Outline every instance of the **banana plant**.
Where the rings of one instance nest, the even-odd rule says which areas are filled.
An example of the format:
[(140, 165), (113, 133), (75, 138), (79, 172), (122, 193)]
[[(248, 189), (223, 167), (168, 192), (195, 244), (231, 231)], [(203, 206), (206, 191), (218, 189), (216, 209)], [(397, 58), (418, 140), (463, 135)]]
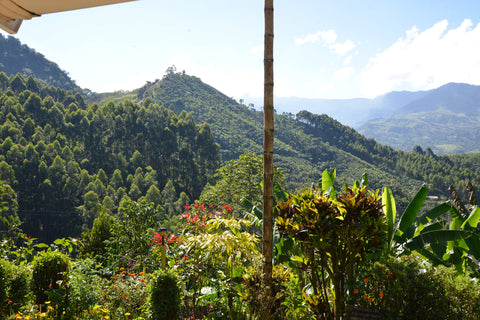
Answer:
[[(388, 256), (398, 256), (410, 251), (416, 251), (434, 264), (455, 265), (459, 271), (464, 272), (467, 263), (474, 271), (479, 269), (476, 261), (480, 259), (480, 240), (477, 228), (480, 218), (480, 209), (475, 206), (467, 217), (463, 216), (450, 201), (444, 202), (423, 214), (419, 215), (424, 202), (428, 194), (427, 186), (422, 186), (418, 191), (403, 213), (397, 219), (397, 215), (394, 197), (390, 189), (386, 187), (383, 189), (382, 200), (384, 207), (384, 212), (387, 218), (388, 236), (384, 254)], [(447, 213), (453, 218), (449, 225), (446, 220), (437, 219)]]

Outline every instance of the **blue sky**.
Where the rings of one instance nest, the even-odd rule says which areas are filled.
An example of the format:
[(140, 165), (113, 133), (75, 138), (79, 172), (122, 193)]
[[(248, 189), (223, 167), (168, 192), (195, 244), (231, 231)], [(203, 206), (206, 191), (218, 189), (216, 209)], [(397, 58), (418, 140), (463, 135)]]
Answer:
[[(422, 0), (335, 0), (275, 0), (275, 95), (309, 98), (337, 98), (374, 97), (393, 90), (423, 90), (435, 88), (449, 82), (463, 82), (480, 85), (480, 1)], [(174, 65), (188, 74), (196, 76), (229, 96), (236, 98), (262, 97), (263, 88), (263, 0), (227, 0), (140, 0), (127, 3), (61, 13), (49, 14), (24, 22), (16, 37), (23, 43), (43, 54), (62, 68), (82, 87), (98, 92), (133, 89), (161, 77), (169, 66)]]

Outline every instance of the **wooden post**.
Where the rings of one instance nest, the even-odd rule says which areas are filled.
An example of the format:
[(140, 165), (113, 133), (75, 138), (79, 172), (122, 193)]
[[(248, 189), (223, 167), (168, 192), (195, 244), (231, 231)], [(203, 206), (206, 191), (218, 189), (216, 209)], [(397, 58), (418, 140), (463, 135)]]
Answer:
[(263, 236), (262, 249), (264, 261), (263, 270), (264, 283), (268, 287), (270, 286), (272, 277), (273, 243), (273, 151), (274, 127), (273, 78), (273, 61), (274, 15), (273, 0), (265, 0), (265, 25), (264, 48), (264, 163), (263, 186)]
[(159, 231), (162, 240), (161, 245), (161, 255), (162, 269), (165, 270), (166, 270), (166, 228), (160, 228), (160, 233)]

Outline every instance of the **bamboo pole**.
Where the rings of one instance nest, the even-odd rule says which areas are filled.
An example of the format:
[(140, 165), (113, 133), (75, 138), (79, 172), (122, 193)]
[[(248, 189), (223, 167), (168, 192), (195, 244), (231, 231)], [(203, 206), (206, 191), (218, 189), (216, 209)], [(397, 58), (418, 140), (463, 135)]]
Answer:
[(271, 284), (272, 274), (273, 246), (273, 151), (274, 127), (273, 78), (273, 54), (274, 22), (273, 0), (265, 0), (265, 25), (264, 48), (264, 164), (263, 187), (263, 236), (262, 249), (264, 261), (263, 268), (263, 272), (264, 282), (267, 287)]

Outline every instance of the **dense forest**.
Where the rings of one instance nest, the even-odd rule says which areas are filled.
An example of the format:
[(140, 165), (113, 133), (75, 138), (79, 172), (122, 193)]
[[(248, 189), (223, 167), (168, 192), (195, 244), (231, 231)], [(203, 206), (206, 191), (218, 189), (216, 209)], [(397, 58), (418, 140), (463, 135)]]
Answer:
[(116, 104), (112, 102), (101, 106), (93, 104), (88, 107), (80, 94), (52, 87), (47, 87), (30, 77), (25, 79), (19, 74), (9, 78), (0, 72), (1, 93), (0, 100), (0, 142), (0, 179), (7, 183), (16, 194), (11, 201), (18, 201), (18, 214), (23, 222), (23, 230), (47, 242), (57, 238), (79, 234), (83, 226), (90, 226), (99, 209), (115, 212), (122, 199), (126, 197), (136, 201), (143, 199), (156, 204), (158, 210), (169, 216), (181, 213), (183, 205), (191, 199), (197, 199), (203, 186), (211, 179), (220, 162), (219, 148), (213, 139), (210, 128), (207, 124), (197, 125), (191, 113), (181, 112), (178, 116), (172, 111), (146, 100), (140, 105), (127, 101)]
[[(234, 160), (250, 152), (261, 154), (263, 135), (263, 113), (253, 105), (245, 106), (192, 76), (170, 67), (162, 78), (131, 92), (96, 93), (76, 88), (66, 74), (39, 54), (10, 37), (0, 39), (4, 56), (23, 61), (9, 64), (8, 72), (0, 73), (0, 179), (6, 183), (5, 200), (13, 205), (22, 221), (24, 231), (47, 242), (59, 237), (77, 235), (91, 224), (99, 211), (116, 212), (123, 199), (152, 201), (165, 218), (181, 214), (184, 203), (198, 199), (206, 185), (208, 190), (221, 178), (214, 172), (226, 161)], [(451, 184), (461, 193), (465, 191), (465, 184), (470, 180), (475, 187), (479, 185), (479, 153), (436, 156), (430, 148), (415, 147), (412, 152), (399, 151), (367, 138), (328, 116), (302, 111), (297, 114), (285, 113), (275, 115), (275, 165), (282, 170), (286, 190), (292, 191), (318, 182), (324, 170), (337, 169), (339, 183), (350, 183), (368, 172), (371, 188), (391, 187), (401, 211), (422, 184), (426, 182), (431, 194), (443, 199), (449, 198), (448, 189)], [(31, 63), (37, 66), (29, 72), (24, 68)], [(57, 76), (44, 70), (60, 72), (62, 76)]]
[[(405, 203), (418, 187), (424, 183), (428, 185), (431, 194), (441, 197), (448, 197), (448, 187), (453, 184), (461, 191), (469, 180), (475, 185), (479, 185), (480, 168), (473, 163), (480, 161), (480, 155), (476, 153), (436, 156), (428, 146), (423, 150), (419, 145), (410, 152), (399, 151), (368, 138), (324, 114), (319, 116), (303, 110), (297, 114), (275, 114), (275, 163), (285, 170), (287, 183), (291, 189), (299, 188), (319, 180), (322, 170), (337, 168), (340, 183), (349, 183), (365, 172), (369, 174), (372, 187), (379, 188), (386, 185), (390, 186), (401, 201)], [(106, 97), (121, 100), (122, 94), (131, 97), (133, 93), (137, 95), (135, 101), (140, 102), (148, 98), (178, 113), (184, 111), (192, 112), (197, 121), (209, 123), (215, 140), (220, 146), (223, 161), (233, 159), (248, 151), (262, 152), (263, 113), (250, 106), (240, 104), (204, 83), (198, 78), (170, 70), (161, 80), (147, 84), (134, 92), (110, 94)], [(100, 95), (90, 102), (106, 103), (105, 97)]]

